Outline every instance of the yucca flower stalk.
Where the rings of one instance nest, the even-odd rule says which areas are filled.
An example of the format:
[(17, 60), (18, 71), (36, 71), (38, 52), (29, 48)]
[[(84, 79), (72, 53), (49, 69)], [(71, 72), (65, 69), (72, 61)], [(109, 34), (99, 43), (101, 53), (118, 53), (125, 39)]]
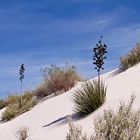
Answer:
[(22, 94), (22, 82), (24, 78), (24, 74), (25, 70), (24, 64), (23, 63), (20, 67), (19, 74), (20, 75), (19, 78), (21, 83), (20, 88)]
[(98, 84), (100, 88), (100, 74), (101, 70), (104, 70), (103, 64), (104, 66), (104, 61), (107, 57), (106, 56), (107, 51), (106, 48), (107, 50), (107, 45), (103, 43), (102, 44), (102, 40), (103, 36), (100, 36), (100, 38), (98, 44), (97, 43), (95, 48), (93, 48), (93, 54), (94, 52), (93, 59), (94, 62), (92, 63), (95, 64), (95, 69), (97, 70), (98, 74)]

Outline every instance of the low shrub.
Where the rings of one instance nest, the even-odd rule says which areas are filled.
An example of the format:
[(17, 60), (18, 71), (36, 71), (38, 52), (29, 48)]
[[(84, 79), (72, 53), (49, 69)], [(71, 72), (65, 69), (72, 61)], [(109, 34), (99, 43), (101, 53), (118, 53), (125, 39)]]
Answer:
[(37, 97), (41, 98), (39, 97), (44, 97), (53, 93), (55, 94), (59, 94), (67, 91), (73, 87), (77, 81), (80, 81), (81, 79), (77, 72), (76, 71), (75, 67), (74, 66), (66, 65), (63, 67), (59, 67), (55, 65), (51, 65), (51, 67), (50, 68), (46, 68), (42, 69), (42, 75), (44, 79), (43, 83), (41, 85), (38, 89), (34, 91), (37, 96)]
[(121, 103), (118, 109), (118, 111), (114, 112), (114, 111), (110, 109), (111, 110), (106, 110), (104, 111), (104, 115), (98, 118), (95, 122), (95, 130), (96, 136), (94, 137), (98, 140), (100, 139), (105, 140), (130, 140), (128, 139), (135, 140), (140, 140), (140, 112), (138, 111), (134, 111), (132, 108), (132, 107), (135, 97), (136, 96), (132, 95), (130, 100), (128, 104), (128, 105), (123, 104), (125, 103)]
[(14, 107), (15, 106), (9, 106), (11, 107), (8, 106), (6, 110), (3, 112), (1, 117), (1, 121), (7, 121), (11, 120), (11, 119), (16, 117), (17, 113), (17, 112)]
[(21, 114), (30, 110), (37, 102), (35, 97), (32, 93), (28, 92), (24, 93), (26, 94), (20, 96), (18, 95), (12, 95), (8, 97), (7, 102), (7, 108), (2, 114), (1, 120), (3, 121), (7, 121), (12, 119)]
[(34, 95), (37, 96), (38, 99), (40, 99), (49, 95), (50, 95), (48, 92), (47, 88), (47, 84), (44, 80), (43, 82), (37, 89), (33, 90)]
[(82, 128), (79, 126), (74, 125), (72, 121), (69, 121), (69, 131), (66, 136), (65, 140), (91, 140), (89, 139), (88, 139), (87, 135), (82, 133)]
[(140, 62), (140, 43), (137, 43), (136, 47), (131, 50), (128, 54), (120, 58), (120, 70), (123, 71), (135, 65)]
[(16, 93), (14, 94), (9, 94), (5, 101), (6, 101), (7, 105), (10, 104), (14, 104), (16, 101), (16, 99), (17, 101), (20, 96)]
[(84, 135), (82, 132), (82, 129), (79, 127), (69, 124), (69, 133), (67, 133), (67, 135), (66, 140), (140, 140), (140, 111), (134, 111), (132, 108), (132, 107), (135, 97), (132, 95), (130, 100), (128, 104), (121, 103), (117, 111), (116, 112), (111, 109), (107, 110), (104, 111), (103, 115), (98, 117), (94, 122), (94, 133), (88, 138), (85, 133)]
[(0, 110), (4, 108), (4, 106), (5, 108), (7, 104), (5, 100), (1, 99), (0, 100)]
[(106, 92), (106, 88), (103, 82), (100, 83), (100, 86), (99, 86), (97, 81), (87, 81), (81, 85), (81, 87), (74, 90), (73, 99), (73, 100), (75, 104), (75, 112), (81, 116), (89, 115), (91, 113), (97, 109), (105, 102)]

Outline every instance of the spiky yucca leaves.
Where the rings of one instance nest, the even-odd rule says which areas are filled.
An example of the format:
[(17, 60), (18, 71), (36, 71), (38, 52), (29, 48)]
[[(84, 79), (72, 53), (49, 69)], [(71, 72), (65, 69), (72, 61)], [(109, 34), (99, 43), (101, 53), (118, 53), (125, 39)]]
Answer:
[(35, 97), (32, 93), (28, 92), (24, 93), (26, 94), (20, 96), (18, 95), (13, 95), (8, 97), (7, 102), (7, 108), (2, 114), (1, 120), (3, 121), (7, 121), (12, 119), (21, 114), (30, 110), (37, 102), (36, 98)]
[(135, 65), (140, 62), (140, 43), (137, 43), (136, 47), (131, 50), (130, 53), (129, 53), (126, 55), (120, 58), (121, 63), (120, 64), (120, 70), (123, 71)]
[(87, 115), (91, 113), (97, 109), (104, 103), (106, 95), (106, 89), (107, 89), (103, 82), (100, 83), (100, 87), (98, 84), (98, 81), (86, 81), (86, 82), (82, 84), (80, 88), (77, 88), (74, 92), (73, 98), (75, 105), (75, 112), (81, 116), (83, 116)]

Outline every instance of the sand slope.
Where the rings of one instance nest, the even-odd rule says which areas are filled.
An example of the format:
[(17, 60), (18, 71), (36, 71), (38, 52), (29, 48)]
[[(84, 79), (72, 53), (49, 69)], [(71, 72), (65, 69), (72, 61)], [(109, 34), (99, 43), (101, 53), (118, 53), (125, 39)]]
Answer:
[[(41, 103), (40, 103), (34, 107), (31, 111), (27, 112), (12, 120), (8, 122), (4, 123), (0, 123), (0, 139), (3, 140), (16, 140), (15, 134), (16, 130), (20, 127), (25, 126), (30, 128), (30, 139), (33, 140), (64, 140), (68, 129), (67, 117), (71, 114), (75, 123), (77, 123), (83, 127), (84, 131), (88, 132), (86, 133), (91, 133), (93, 129), (93, 125), (92, 123), (94, 119), (98, 115), (102, 113), (104, 109), (106, 109), (109, 107), (116, 109), (118, 105), (120, 100), (127, 101), (128, 101), (132, 93), (136, 94), (135, 106), (133, 107), (138, 108), (140, 107), (140, 64), (137, 65), (131, 68), (126, 71), (116, 75), (114, 75), (114, 71), (113, 71), (102, 76), (108, 86), (107, 93), (107, 98), (105, 104), (99, 109), (87, 117), (82, 119), (77, 118), (73, 113), (73, 108), (72, 95), (71, 91), (75, 90), (73, 89), (63, 94), (49, 99), (47, 99)], [(0, 109), (0, 115), (2, 111)]]

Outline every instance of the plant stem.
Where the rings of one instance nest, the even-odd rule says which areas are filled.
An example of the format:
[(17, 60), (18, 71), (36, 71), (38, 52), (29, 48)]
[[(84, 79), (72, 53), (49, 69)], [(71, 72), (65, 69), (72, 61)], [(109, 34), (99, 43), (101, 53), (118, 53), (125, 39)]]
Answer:
[(98, 71), (98, 85), (100, 89), (100, 71)]
[(21, 88), (20, 86), (21, 93), (22, 95), (22, 79), (21, 81)]

